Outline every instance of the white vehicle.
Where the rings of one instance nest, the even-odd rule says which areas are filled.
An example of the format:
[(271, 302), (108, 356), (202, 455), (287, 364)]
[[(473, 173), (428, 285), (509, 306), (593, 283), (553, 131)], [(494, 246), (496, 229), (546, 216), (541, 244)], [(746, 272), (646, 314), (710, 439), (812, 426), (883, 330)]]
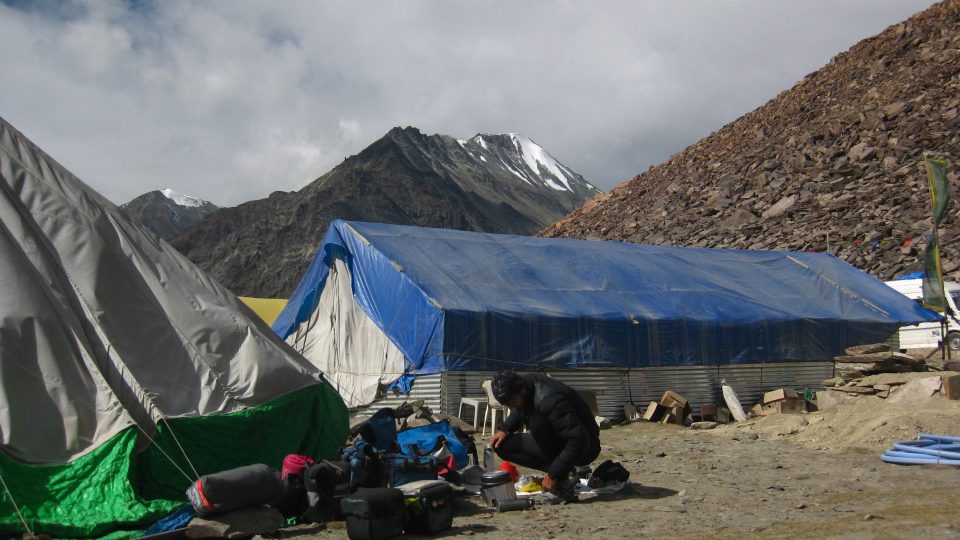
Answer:
[[(931, 322), (910, 326), (905, 326), (899, 329), (899, 348), (903, 350), (921, 348), (932, 348), (940, 346), (942, 329), (940, 322)], [(947, 344), (951, 351), (960, 351), (960, 314), (957, 310), (957, 304), (960, 300), (960, 283), (954, 282), (944, 282), (945, 288), (947, 293), (946, 300), (954, 315), (948, 316), (947, 337)], [(918, 302), (922, 302), (922, 279), (908, 279), (884, 282), (889, 286), (908, 297)]]

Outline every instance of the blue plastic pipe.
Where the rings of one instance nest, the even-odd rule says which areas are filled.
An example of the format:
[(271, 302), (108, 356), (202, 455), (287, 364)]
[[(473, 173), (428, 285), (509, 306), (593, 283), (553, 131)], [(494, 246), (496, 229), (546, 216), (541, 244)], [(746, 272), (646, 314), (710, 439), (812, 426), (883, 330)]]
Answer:
[(931, 440), (940, 442), (945, 443), (960, 443), (960, 437), (946, 436), (942, 435), (926, 434), (919, 434), (917, 439), (926, 440)]
[(947, 436), (930, 434), (919, 434), (917, 440), (896, 442), (881, 457), (882, 461), (889, 463), (911, 465), (919, 465), (936, 464), (956, 466), (960, 466), (960, 437)]
[(933, 458), (909, 457), (890, 456), (886, 454), (884, 454), (881, 459), (885, 462), (894, 464), (915, 465), (925, 465), (938, 464), (954, 466), (960, 466), (960, 460), (953, 460)]

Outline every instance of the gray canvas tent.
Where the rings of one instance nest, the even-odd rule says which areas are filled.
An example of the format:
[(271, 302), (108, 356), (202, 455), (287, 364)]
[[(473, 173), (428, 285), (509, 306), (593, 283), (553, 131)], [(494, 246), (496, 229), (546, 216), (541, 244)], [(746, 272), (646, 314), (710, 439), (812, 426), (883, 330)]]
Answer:
[(118, 528), (143, 526), (185, 501), (184, 488), (199, 475), (255, 462), (279, 466), (283, 454), (298, 453), (332, 456), (345, 437), (347, 424), (345, 405), (318, 370), (282, 342), (234, 296), (164, 242), (128, 219), (120, 210), (75, 177), (0, 118), (0, 330), (0, 473), (6, 487), (0, 494), (0, 533), (42, 532), (58, 536), (93, 536)]

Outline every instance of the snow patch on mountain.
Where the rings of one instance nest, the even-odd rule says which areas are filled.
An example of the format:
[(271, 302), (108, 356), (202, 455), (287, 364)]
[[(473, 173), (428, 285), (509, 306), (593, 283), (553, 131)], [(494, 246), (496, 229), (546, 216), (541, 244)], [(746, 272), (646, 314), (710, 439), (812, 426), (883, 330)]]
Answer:
[(514, 168), (509, 164), (501, 160), (501, 162), (509, 172), (520, 178), (528, 184), (532, 185), (534, 184), (519, 171)]
[(203, 206), (204, 201), (199, 199), (181, 194), (169, 188), (160, 190), (163, 195), (178, 205), (188, 207), (199, 207)]
[(559, 185), (550, 178), (545, 179), (546, 183), (554, 189), (572, 191), (570, 184), (570, 180), (561, 168), (555, 159), (540, 146), (535, 143), (528, 138), (521, 135), (511, 133), (510, 136), (528, 167), (535, 173), (540, 174), (540, 165), (550, 173), (558, 180), (563, 183), (563, 187)]

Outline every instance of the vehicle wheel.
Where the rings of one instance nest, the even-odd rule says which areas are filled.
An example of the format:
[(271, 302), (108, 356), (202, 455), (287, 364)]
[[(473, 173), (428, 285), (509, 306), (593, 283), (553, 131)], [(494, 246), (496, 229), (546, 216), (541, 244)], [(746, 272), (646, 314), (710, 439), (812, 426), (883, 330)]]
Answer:
[(951, 351), (960, 351), (960, 332), (955, 331), (948, 333), (947, 339), (947, 345)]

